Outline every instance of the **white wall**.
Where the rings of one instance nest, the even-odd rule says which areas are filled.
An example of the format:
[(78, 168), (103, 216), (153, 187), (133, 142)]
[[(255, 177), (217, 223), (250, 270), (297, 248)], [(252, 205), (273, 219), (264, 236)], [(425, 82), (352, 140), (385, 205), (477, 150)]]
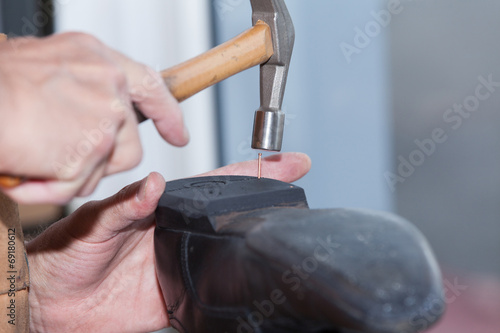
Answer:
[[(56, 31), (81, 31), (93, 34), (107, 44), (134, 59), (150, 66), (157, 70), (165, 69), (208, 50), (211, 46), (210, 2), (205, 0), (151, 0), (147, 1), (115, 0), (100, 1), (94, 0), (62, 0), (54, 2), (57, 6), (56, 23)], [(182, 149), (171, 147), (160, 138), (150, 121), (141, 125), (140, 129), (144, 150), (144, 160), (139, 167), (129, 172), (110, 177), (101, 182), (97, 191), (89, 198), (75, 200), (72, 206), (77, 206), (90, 199), (105, 197), (114, 193), (124, 186), (145, 176), (152, 171), (159, 171), (167, 180), (186, 177), (213, 169), (217, 163), (217, 143), (215, 125), (215, 100), (213, 90), (209, 89), (181, 104), (191, 135), (191, 142), (187, 147)]]

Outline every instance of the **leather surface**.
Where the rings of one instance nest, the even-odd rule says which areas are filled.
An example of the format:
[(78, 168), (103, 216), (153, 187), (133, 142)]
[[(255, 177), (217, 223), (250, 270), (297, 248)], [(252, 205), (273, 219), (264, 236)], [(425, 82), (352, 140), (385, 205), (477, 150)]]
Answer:
[(172, 325), (181, 332), (242, 332), (246, 333), (293, 332), (339, 332), (347, 329), (360, 332), (407, 333), (418, 331), (412, 323), (427, 317), (429, 326), (440, 317), (434, 313), (437, 307), (443, 312), (444, 306), (440, 273), (431, 250), (422, 235), (407, 221), (391, 214), (346, 209), (326, 210), (311, 210), (298, 207), (293, 199), (289, 207), (278, 206), (262, 207), (262, 202), (253, 210), (230, 212), (230, 206), (220, 215), (198, 217), (186, 220), (178, 210), (176, 215), (184, 222), (165, 220), (168, 210), (177, 211), (179, 207), (159, 207), (155, 235), (155, 247), (157, 271)]

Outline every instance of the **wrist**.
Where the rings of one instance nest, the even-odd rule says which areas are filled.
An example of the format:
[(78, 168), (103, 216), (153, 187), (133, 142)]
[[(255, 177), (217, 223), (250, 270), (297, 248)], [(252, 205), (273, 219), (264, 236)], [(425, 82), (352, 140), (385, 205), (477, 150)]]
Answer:
[(43, 318), (42, 311), (40, 304), (37, 299), (36, 294), (33, 287), (30, 288), (29, 297), (30, 319), (30, 333), (36, 333), (47, 332), (44, 328), (44, 324), (41, 318)]
[(57, 287), (53, 284), (54, 278), (51, 274), (55, 267), (53, 258), (50, 250), (43, 248), (43, 244), (47, 244), (50, 240), (46, 239), (43, 234), (36, 238), (27, 244), (26, 249), (30, 272), (30, 288), (29, 297), (30, 319), (30, 332), (42, 333), (49, 332), (53, 333), (60, 332), (67, 332), (64, 326), (71, 322), (70, 316), (68, 316), (68, 309), (60, 305), (56, 296), (58, 292)]
[(41, 304), (39, 296), (39, 288), (44, 284), (40, 280), (40, 275), (38, 262), (36, 254), (31, 253), (30, 248), (31, 243), (26, 246), (27, 253), (30, 272), (30, 282), (29, 299), (30, 321), (30, 332), (34, 332), (39, 333), (44, 332), (48, 332), (45, 327), (43, 308), (43, 304)]
[[(56, 240), (48, 236), (46, 232), (30, 242), (26, 247), (30, 271), (30, 290), (29, 297), (30, 319), (30, 332), (43, 333), (50, 333), (82, 331), (87, 331), (92, 332), (93, 330), (84, 329), (82, 313), (86, 313), (79, 306), (80, 304), (67, 299), (73, 290), (67, 289), (63, 283), (70, 276), (61, 276), (57, 274), (65, 264), (60, 256), (54, 255), (59, 247), (64, 245)], [(61, 233), (61, 230), (54, 230), (55, 224), (50, 229), (55, 232)]]

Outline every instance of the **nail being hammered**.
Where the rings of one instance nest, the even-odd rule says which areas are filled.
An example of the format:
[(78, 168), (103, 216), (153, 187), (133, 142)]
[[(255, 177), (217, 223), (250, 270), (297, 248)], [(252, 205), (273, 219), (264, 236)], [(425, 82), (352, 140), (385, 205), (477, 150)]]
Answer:
[(258, 179), (261, 179), (261, 173), (262, 169), (261, 171), (262, 159), (262, 153), (259, 153), (258, 156)]

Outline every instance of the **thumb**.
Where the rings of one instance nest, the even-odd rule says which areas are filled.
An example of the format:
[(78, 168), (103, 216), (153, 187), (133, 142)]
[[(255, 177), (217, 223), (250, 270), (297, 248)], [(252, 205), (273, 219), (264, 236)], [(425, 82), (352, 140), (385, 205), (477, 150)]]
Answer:
[(60, 248), (67, 245), (68, 239), (64, 235), (70, 236), (69, 240), (77, 239), (83, 241), (88, 244), (101, 244), (110, 240), (128, 228), (136, 222), (141, 221), (148, 224), (150, 227), (153, 221), (152, 216), (165, 187), (165, 182), (162, 176), (157, 173), (152, 173), (141, 181), (129, 185), (113, 196), (101, 201), (92, 201), (87, 203), (78, 209), (72, 214), (52, 226), (36, 239), (46, 239), (46, 241), (39, 241), (38, 244), (50, 244), (54, 248)]
[(102, 206), (97, 211), (107, 212), (106, 217), (100, 220), (105, 223), (104, 227), (113, 232), (119, 232), (128, 227), (131, 223), (145, 219), (153, 214), (158, 204), (158, 202), (165, 188), (165, 179), (158, 173), (152, 173), (142, 180), (132, 184), (126, 187), (113, 196), (100, 202)]

